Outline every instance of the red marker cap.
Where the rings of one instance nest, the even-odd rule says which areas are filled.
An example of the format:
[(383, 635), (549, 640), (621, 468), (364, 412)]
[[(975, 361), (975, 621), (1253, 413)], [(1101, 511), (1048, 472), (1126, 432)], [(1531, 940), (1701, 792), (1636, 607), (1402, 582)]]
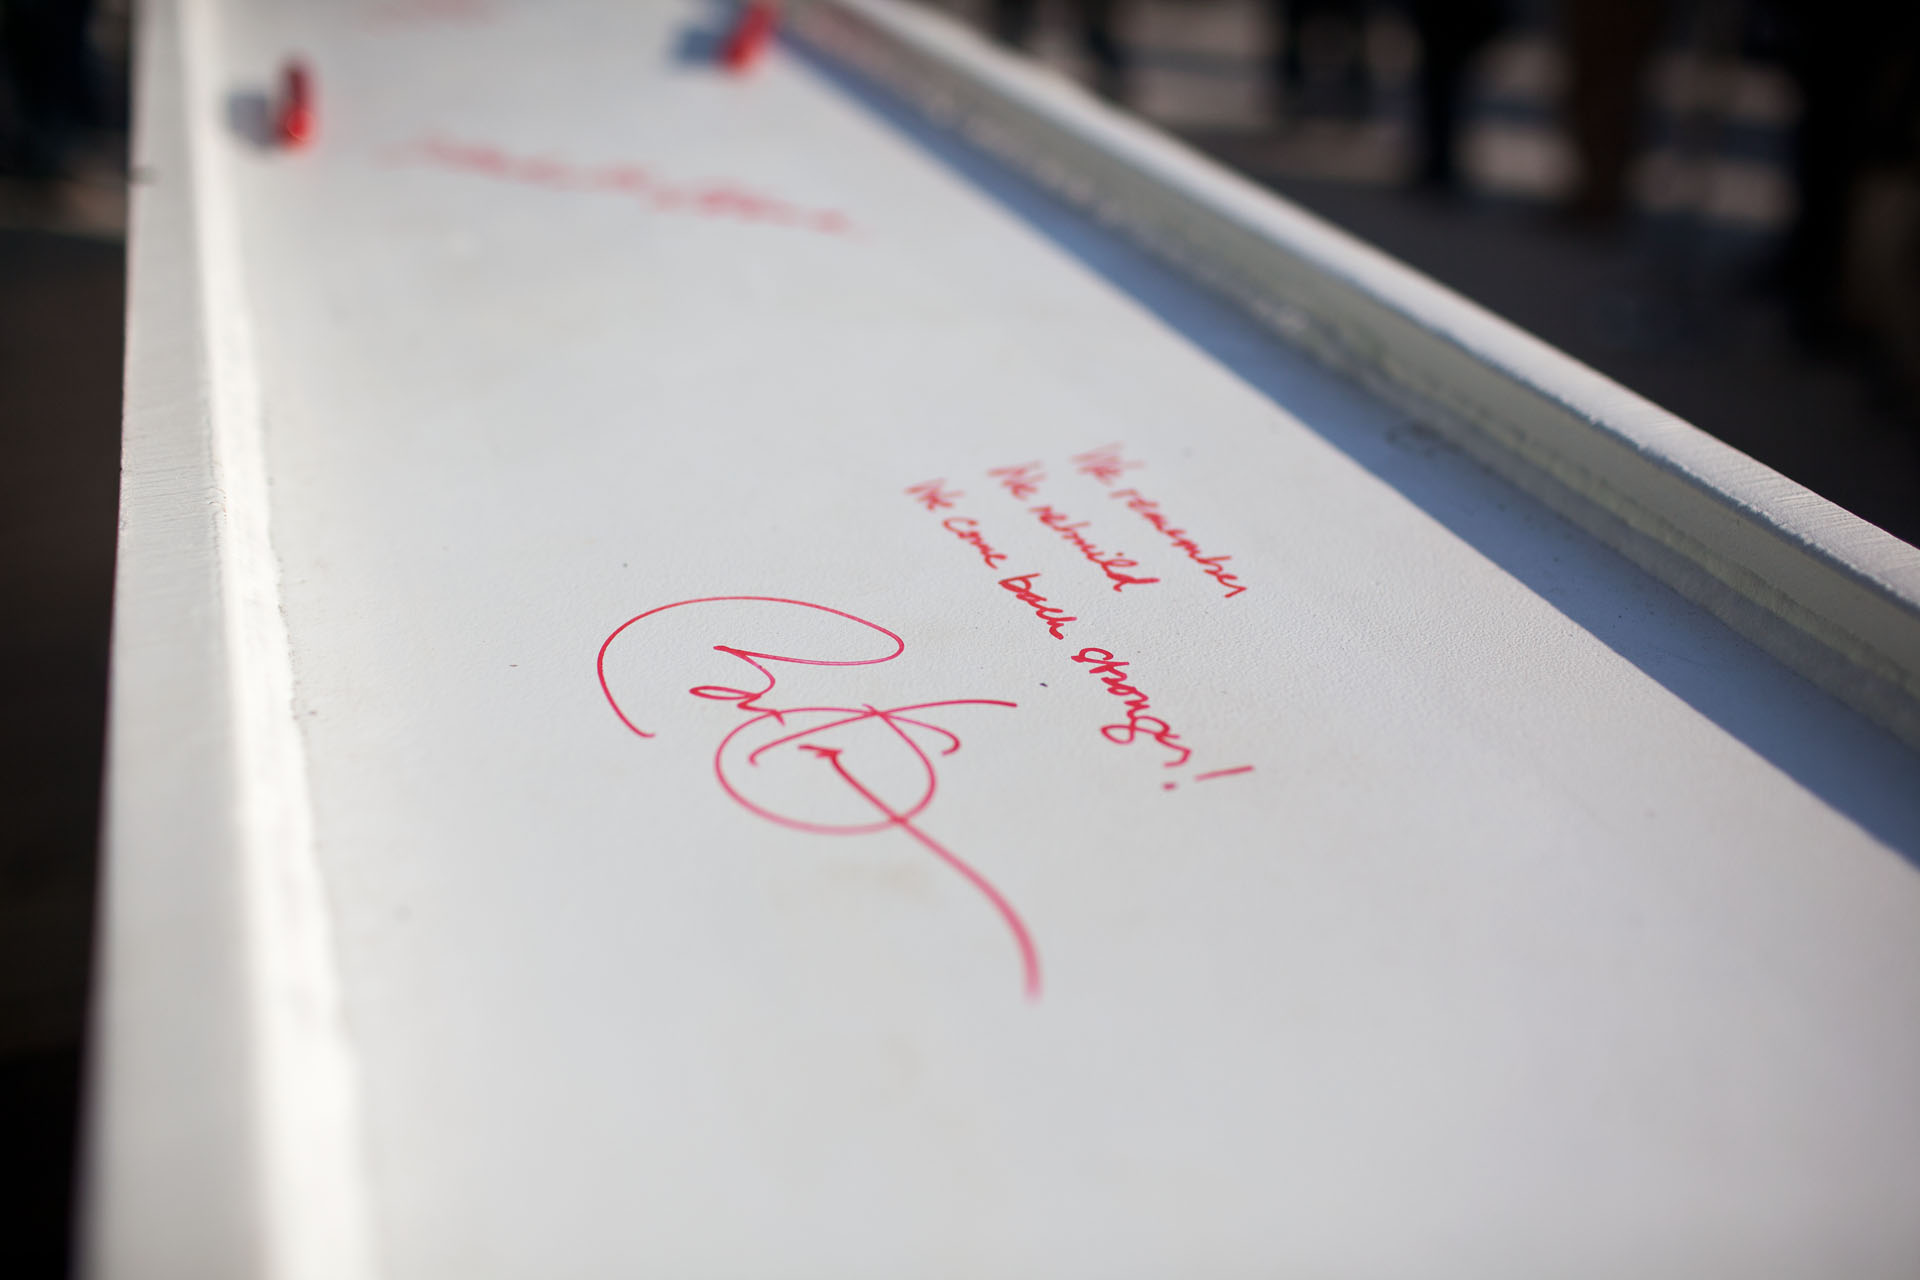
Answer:
[(730, 71), (743, 72), (751, 68), (761, 55), (772, 35), (778, 15), (778, 5), (764, 0), (750, 0), (728, 38), (722, 52), (722, 62)]
[(276, 120), (276, 131), (282, 144), (290, 148), (304, 147), (313, 139), (316, 124), (311, 74), (305, 64), (296, 59), (288, 62), (283, 70), (282, 89)]

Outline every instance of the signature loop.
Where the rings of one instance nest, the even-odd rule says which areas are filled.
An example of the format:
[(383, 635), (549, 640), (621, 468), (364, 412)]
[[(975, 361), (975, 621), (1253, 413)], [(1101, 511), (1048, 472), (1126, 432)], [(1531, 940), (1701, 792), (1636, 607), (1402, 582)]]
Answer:
[(906, 651), (905, 639), (889, 629), (841, 610), (781, 596), (712, 596), (676, 602), (645, 611), (622, 623), (602, 642), (596, 665), (602, 693), (621, 724), (638, 737), (653, 739), (657, 734), (640, 726), (637, 709), (616, 695), (608, 669), (609, 652), (637, 624), (689, 606), (780, 606), (815, 612), (811, 615), (786, 614), (837, 629), (845, 648), (828, 646), (830, 653), (884, 651), (868, 656), (834, 657), (776, 652), (732, 643), (713, 644), (710, 649), (751, 666), (763, 683), (750, 690), (726, 684), (697, 684), (684, 692), (703, 701), (729, 702), (746, 717), (722, 737), (711, 762), (715, 778), (727, 797), (755, 816), (793, 830), (825, 836), (857, 836), (898, 830), (966, 880), (996, 911), (1017, 945), (1027, 998), (1038, 999), (1042, 986), (1038, 949), (1020, 913), (986, 876), (931, 835), (918, 822), (938, 793), (936, 760), (961, 750), (960, 735), (926, 717), (929, 712), (972, 707), (1017, 707), (1012, 701), (978, 698), (948, 699), (885, 707), (872, 704), (775, 706), (766, 701), (780, 686), (773, 665), (848, 669), (890, 662)]

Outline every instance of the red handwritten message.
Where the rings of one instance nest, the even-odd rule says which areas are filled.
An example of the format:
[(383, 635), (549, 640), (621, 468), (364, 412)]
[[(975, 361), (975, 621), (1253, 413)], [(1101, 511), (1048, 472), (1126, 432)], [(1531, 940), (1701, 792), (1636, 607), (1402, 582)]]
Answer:
[(925, 510), (932, 511), (952, 509), (960, 498), (965, 496), (963, 492), (946, 489), (944, 479), (938, 479), (911, 486), (905, 491), (917, 500)]
[(1192, 751), (1180, 743), (1180, 737), (1164, 719), (1152, 714), (1152, 704), (1147, 694), (1130, 683), (1127, 669), (1131, 664), (1105, 649), (1089, 647), (1073, 655), (1074, 662), (1088, 665), (1089, 672), (1101, 680), (1109, 694), (1124, 700), (1125, 722), (1102, 726), (1100, 731), (1103, 737), (1117, 745), (1131, 745), (1143, 734), (1176, 756), (1165, 764), (1170, 768), (1185, 764), (1192, 756)]
[[(1139, 563), (1120, 552), (1108, 552), (1097, 546), (1084, 531), (1092, 524), (1087, 520), (1077, 520), (1050, 504), (1043, 503), (1029, 508), (1039, 522), (1074, 547), (1084, 559), (1098, 567), (1110, 582), (1112, 591), (1120, 592), (1124, 587), (1153, 584), (1160, 579), (1127, 574), (1125, 570), (1139, 567)], [(1008, 493), (1023, 501), (1035, 496), (1045, 476), (1040, 463), (1030, 463), (1011, 467), (995, 468), (989, 472)]]
[[(678, 649), (706, 653), (705, 641), (724, 637), (709, 649), (752, 672), (744, 688), (731, 683), (698, 684), (683, 691), (697, 700), (728, 704), (739, 718), (719, 741), (711, 765), (723, 793), (750, 813), (772, 823), (811, 835), (849, 837), (899, 832), (957, 873), (991, 905), (1015, 941), (1027, 998), (1038, 999), (1043, 985), (1037, 947), (1021, 915), (985, 875), (929, 834), (920, 821), (939, 792), (936, 761), (961, 749), (960, 736), (933, 720), (933, 714), (974, 707), (1014, 708), (1016, 703), (999, 699), (950, 699), (883, 708), (851, 698), (828, 705), (774, 704), (779, 684), (774, 668), (861, 668), (894, 661), (907, 649), (903, 637), (876, 623), (825, 605), (775, 597), (723, 596), (677, 601), (650, 609), (619, 624), (601, 645), (596, 665), (601, 689), (619, 722), (643, 740), (657, 736), (641, 725), (655, 709), (644, 689), (617, 694), (608, 658), (634, 648), (638, 659), (621, 667), (650, 674)], [(781, 636), (809, 638), (799, 646)]]
[[(1122, 501), (1205, 572), (1226, 588), (1222, 598), (1231, 598), (1249, 589), (1223, 567), (1231, 555), (1207, 555), (1185, 530), (1174, 527), (1173, 520), (1162, 510), (1159, 502), (1148, 497), (1136, 487), (1124, 487), (1113, 492), (1111, 496)], [(1101, 447), (1076, 456), (1074, 460), (1080, 472), (1110, 487), (1128, 471), (1145, 466), (1141, 462), (1123, 459), (1119, 444)]]
[[(1193, 760), (1194, 752), (1131, 672), (1133, 661), (1104, 646), (1085, 646), (1070, 657), (1100, 682), (1105, 693), (1120, 700), (1120, 717), (1098, 727), (1101, 737), (1118, 747), (1150, 742), (1165, 754), (1164, 768), (1181, 768)], [(980, 518), (957, 510), (965, 492), (948, 486), (945, 478), (908, 486), (903, 492), (931, 514), (943, 514), (942, 527), (978, 552), (987, 568), (997, 569), (1010, 558), (990, 541)], [(1073, 520), (1050, 503), (1042, 503), (1025, 508), (1044, 527), (1063, 536), (1081, 556), (1099, 566), (1117, 593), (1123, 586), (1153, 584), (1160, 579), (1123, 572), (1140, 566), (1129, 558), (1100, 551), (1083, 531), (1091, 522)], [(1039, 584), (1042, 575), (1038, 570), (999, 577), (996, 584), (1033, 613), (1053, 640), (1067, 640), (1069, 624), (1080, 624), (1082, 620), (1042, 593)], [(989, 469), (987, 475), (999, 489), (1024, 504), (1039, 496), (1047, 477), (1043, 463), (1033, 462)], [(1076, 468), (1106, 484), (1145, 464), (1120, 457), (1116, 447), (1075, 458)], [(1205, 771), (1190, 779), (1195, 782), (1252, 772), (1251, 764)], [(1177, 789), (1177, 781), (1162, 782), (1163, 790)]]
[(1047, 627), (1050, 635), (1056, 639), (1066, 638), (1064, 629), (1067, 623), (1078, 621), (1076, 617), (1065, 615), (1063, 611), (1053, 607), (1045, 596), (1039, 594), (1033, 585), (1039, 573), (1010, 576), (1000, 580), (999, 585), (1004, 589), (1014, 594), (1020, 602), (1033, 608), (1035, 614)]
[(765, 194), (737, 182), (723, 180), (692, 183), (670, 181), (648, 169), (632, 164), (585, 166), (543, 155), (515, 155), (493, 145), (432, 137), (399, 149), (397, 159), (534, 187), (624, 197), (655, 211), (719, 218), (839, 235), (853, 230), (851, 219), (838, 210), (808, 208)]

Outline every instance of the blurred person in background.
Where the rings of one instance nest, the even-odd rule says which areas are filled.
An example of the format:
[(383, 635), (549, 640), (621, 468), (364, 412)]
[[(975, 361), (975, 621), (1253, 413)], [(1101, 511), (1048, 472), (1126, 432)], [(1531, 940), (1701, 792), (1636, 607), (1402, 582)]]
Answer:
[(1571, 207), (1580, 218), (1599, 224), (1615, 223), (1627, 209), (1631, 169), (1639, 148), (1644, 87), (1649, 63), (1668, 16), (1666, 0), (1567, 0), (1564, 13), (1570, 76), (1566, 109), (1567, 123), (1580, 164), (1580, 179)]
[(1287, 118), (1319, 113), (1357, 119), (1368, 114), (1371, 104), (1370, 84), (1363, 50), (1364, 28), (1370, 6), (1366, 0), (1268, 0), (1268, 27), (1272, 44), (1268, 66), (1277, 113)]
[(1861, 330), (1891, 367), (1913, 411), (1920, 412), (1920, 4), (1882, 5), (1855, 0), (1785, 0), (1785, 54), (1803, 101), (1795, 148), (1799, 211), (1786, 248), (1784, 281), (1799, 336), (1817, 346), (1827, 346)]
[(1474, 60), (1505, 24), (1507, 15), (1502, 0), (1411, 0), (1410, 15), (1422, 49), (1419, 78), (1419, 184), (1430, 190), (1447, 193), (1456, 189), (1459, 181), (1458, 150), (1460, 111)]
[[(1116, 34), (1118, 0), (1073, 0), (1082, 48), (1091, 68), (1094, 90), (1109, 101), (1122, 102), (1126, 96), (1127, 67), (1125, 57)], [(1032, 40), (1039, 8), (1038, 0), (994, 0), (990, 17), (991, 31), (998, 40), (1012, 48), (1026, 48)]]
[(100, 95), (95, 81), (89, 37), (93, 0), (0, 0), (0, 170), (30, 177), (50, 177), (62, 174), (69, 144), (78, 131), (101, 123)]
[(1458, 144), (1462, 113), (1474, 60), (1507, 22), (1506, 0), (1406, 0), (1394, 5), (1362, 0), (1267, 0), (1271, 39), (1270, 74), (1278, 115), (1291, 120), (1317, 115), (1356, 120), (1368, 119), (1376, 110), (1365, 45), (1368, 21), (1384, 8), (1405, 13), (1420, 43), (1417, 126), (1420, 186), (1447, 193), (1458, 188)]

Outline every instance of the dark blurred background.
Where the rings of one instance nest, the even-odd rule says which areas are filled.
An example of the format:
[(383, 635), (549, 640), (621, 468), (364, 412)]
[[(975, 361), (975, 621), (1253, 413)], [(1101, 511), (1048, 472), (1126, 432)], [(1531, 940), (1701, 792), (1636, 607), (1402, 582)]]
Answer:
[[(1920, 5), (1805, 0), (941, 0), (969, 22), (1034, 54), (1896, 535), (1920, 541)], [(93, 894), (117, 478), (127, 173), (128, 0), (0, 0), (0, 427), (10, 465), (0, 470), (0, 708), (0, 1275), (23, 1280), (66, 1275)]]
[(0, 0), (0, 450), (0, 780), (0, 1278), (39, 1280), (68, 1274), (73, 1161), (88, 977), (108, 637), (117, 501), (126, 211), (127, 0)]
[(939, 0), (940, 5), (1063, 70), (1294, 201), (1359, 235), (1908, 542), (1920, 540), (1920, 5), (1831, 0)]

